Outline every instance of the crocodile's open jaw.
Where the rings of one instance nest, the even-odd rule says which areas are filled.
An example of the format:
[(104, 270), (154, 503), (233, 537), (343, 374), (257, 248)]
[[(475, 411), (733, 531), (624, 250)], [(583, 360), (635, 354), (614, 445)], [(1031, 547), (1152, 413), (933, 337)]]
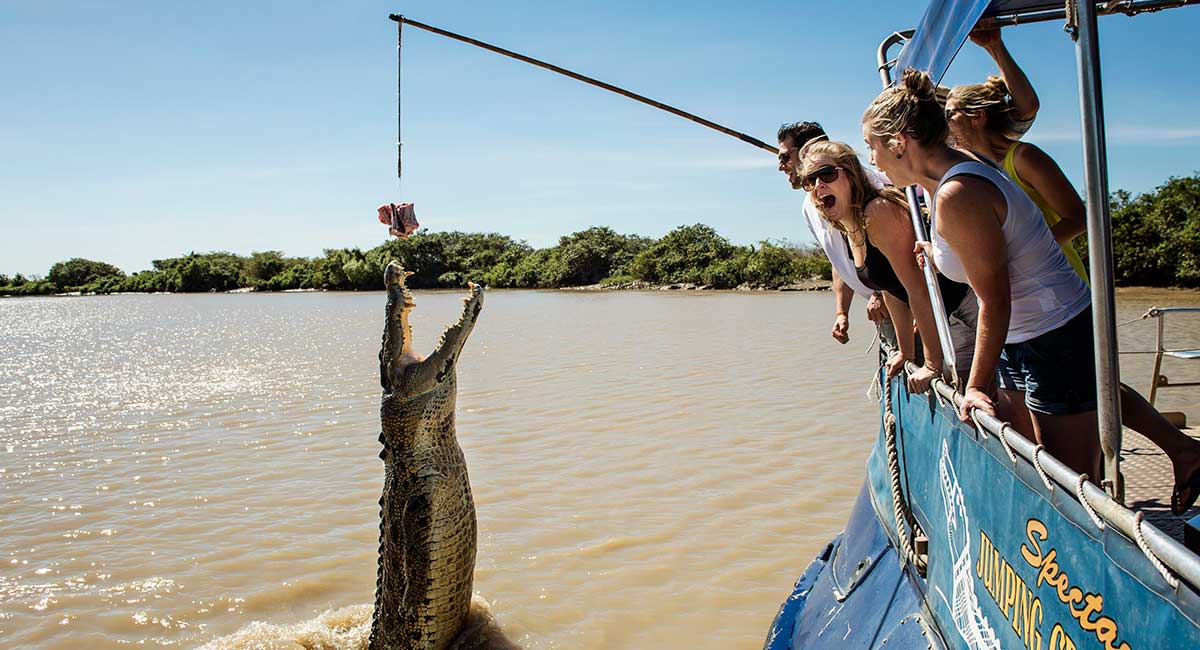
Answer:
[[(388, 323), (385, 329), (383, 349), (380, 356), (381, 366), (381, 383), (386, 392), (391, 393), (399, 390), (402, 394), (415, 395), (430, 387), (417, 380), (415, 385), (409, 381), (410, 375), (406, 368), (432, 360), (439, 367), (433, 376), (438, 383), (450, 374), (466, 336), (472, 330), (482, 304), (482, 287), (470, 283), (470, 294), (463, 299), (464, 307), (459, 319), (444, 330), (436, 347), (426, 358), (414, 352), (410, 313), (416, 304), (406, 285), (406, 279), (413, 274), (404, 270), (398, 262), (392, 261), (385, 270), (385, 283), (388, 293)], [(416, 371), (421, 378), (427, 375), (421, 371)]]

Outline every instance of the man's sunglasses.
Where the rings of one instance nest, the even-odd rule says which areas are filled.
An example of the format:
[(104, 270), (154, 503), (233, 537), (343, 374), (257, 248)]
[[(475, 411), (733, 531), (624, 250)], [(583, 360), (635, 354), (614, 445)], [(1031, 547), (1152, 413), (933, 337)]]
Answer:
[(837, 180), (840, 172), (840, 168), (835, 166), (824, 166), (809, 174), (804, 175), (801, 179), (801, 186), (804, 191), (812, 191), (816, 186), (818, 180), (826, 184), (831, 184)]

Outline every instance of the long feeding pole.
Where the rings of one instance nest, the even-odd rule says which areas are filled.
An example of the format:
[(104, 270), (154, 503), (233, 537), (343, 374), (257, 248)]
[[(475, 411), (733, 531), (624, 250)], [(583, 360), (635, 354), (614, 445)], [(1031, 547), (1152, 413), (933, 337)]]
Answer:
[(686, 119), (735, 138), (769, 152), (773, 155), (777, 154), (778, 148), (754, 137), (728, 128), (706, 119), (646, 97), (604, 82), (571, 71), (555, 65), (502, 48), (416, 21), (393, 13), (389, 18), (401, 25), (406, 24), (515, 59), (621, 95)]
[(1094, 353), (1097, 381), (1097, 414), (1105, 467), (1104, 486), (1113, 499), (1122, 500), (1119, 472), (1122, 431), (1119, 397), (1119, 369), (1114, 307), (1114, 266), (1112, 256), (1104, 117), (1102, 98), (1096, 10), (1090, 2), (1080, 2), (1078, 8), (1077, 64), (1078, 68), (1085, 166), (1086, 204), (1094, 333)]

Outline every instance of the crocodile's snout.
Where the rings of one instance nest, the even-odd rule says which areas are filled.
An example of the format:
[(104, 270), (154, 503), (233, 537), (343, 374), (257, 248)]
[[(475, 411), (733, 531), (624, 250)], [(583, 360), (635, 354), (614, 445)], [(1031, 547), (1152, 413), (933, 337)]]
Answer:
[(385, 270), (384, 277), (385, 287), (390, 289), (398, 286), (403, 287), (407, 278), (413, 274), (413, 272), (405, 271), (398, 261), (392, 260), (387, 266)]

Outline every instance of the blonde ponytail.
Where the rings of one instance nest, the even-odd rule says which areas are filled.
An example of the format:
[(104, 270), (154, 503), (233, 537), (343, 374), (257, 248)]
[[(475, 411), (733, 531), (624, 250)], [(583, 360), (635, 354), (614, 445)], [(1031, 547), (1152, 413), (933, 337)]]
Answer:
[(936, 86), (926, 73), (909, 68), (904, 71), (900, 84), (884, 90), (865, 111), (862, 121), (872, 135), (885, 139), (890, 139), (901, 133), (907, 134), (923, 145), (930, 146), (944, 143), (948, 135), (948, 126), (943, 109), (937, 98)]

